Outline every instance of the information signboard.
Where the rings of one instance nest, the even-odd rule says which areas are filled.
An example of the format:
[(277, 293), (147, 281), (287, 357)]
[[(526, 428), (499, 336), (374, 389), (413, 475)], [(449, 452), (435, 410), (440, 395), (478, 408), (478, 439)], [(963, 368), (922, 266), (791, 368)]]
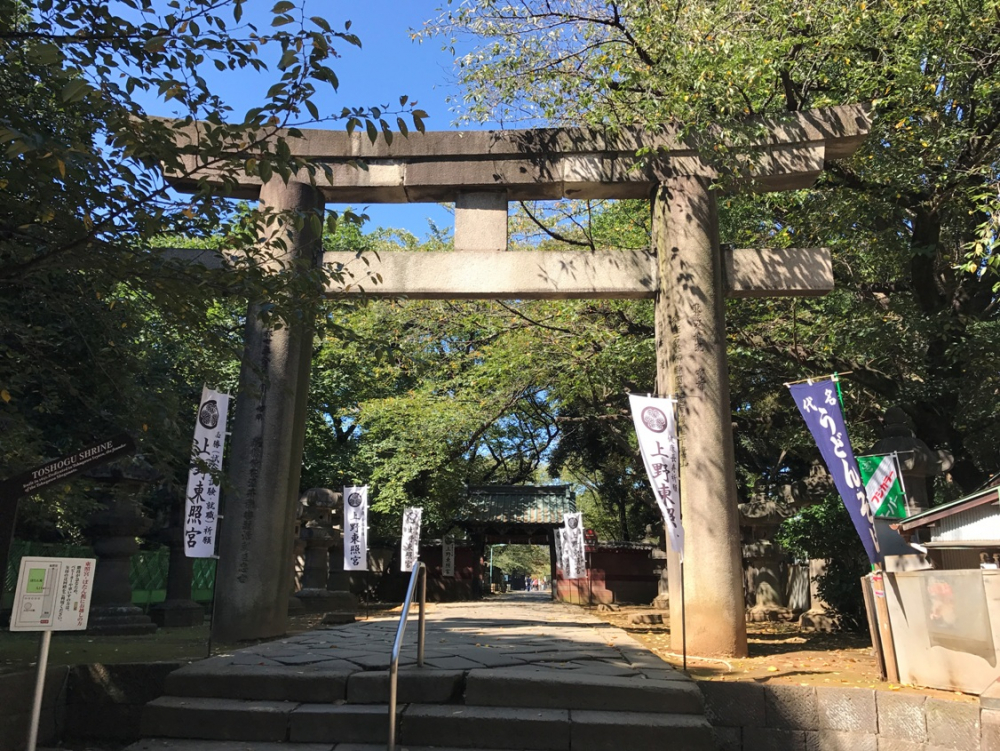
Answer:
[(10, 631), (62, 631), (86, 629), (91, 602), (93, 578), (97, 559), (33, 557), (25, 556), (21, 561), (10, 624)]

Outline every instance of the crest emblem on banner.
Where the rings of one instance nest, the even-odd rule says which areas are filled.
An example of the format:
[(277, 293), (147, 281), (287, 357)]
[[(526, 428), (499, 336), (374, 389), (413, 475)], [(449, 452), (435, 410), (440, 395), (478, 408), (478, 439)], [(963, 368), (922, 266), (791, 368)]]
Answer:
[(655, 433), (662, 433), (667, 428), (668, 422), (666, 415), (657, 407), (647, 407), (642, 410), (641, 416), (641, 420), (644, 425)]

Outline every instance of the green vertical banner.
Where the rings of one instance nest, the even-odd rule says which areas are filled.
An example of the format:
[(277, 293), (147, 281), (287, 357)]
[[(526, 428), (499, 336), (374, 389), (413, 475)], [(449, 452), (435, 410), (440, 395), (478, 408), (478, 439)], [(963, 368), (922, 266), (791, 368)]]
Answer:
[(870, 505), (874, 510), (875, 516), (886, 518), (905, 518), (907, 514), (904, 492), (896, 453), (879, 456), (856, 456)]

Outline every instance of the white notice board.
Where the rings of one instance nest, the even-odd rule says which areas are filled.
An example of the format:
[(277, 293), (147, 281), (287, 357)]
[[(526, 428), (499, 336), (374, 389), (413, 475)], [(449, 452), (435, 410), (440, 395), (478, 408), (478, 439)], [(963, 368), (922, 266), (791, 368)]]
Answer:
[(35, 631), (86, 630), (91, 602), (93, 578), (97, 559), (71, 558), (25, 557), (21, 560), (10, 625), (10, 631)]

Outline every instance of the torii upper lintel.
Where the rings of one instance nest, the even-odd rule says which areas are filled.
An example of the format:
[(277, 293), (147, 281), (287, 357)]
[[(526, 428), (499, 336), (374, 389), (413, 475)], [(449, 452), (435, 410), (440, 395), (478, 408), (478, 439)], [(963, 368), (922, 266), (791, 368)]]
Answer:
[[(679, 175), (719, 178), (719, 173), (700, 158), (697, 146), (725, 140), (717, 127), (685, 140), (674, 127), (659, 133), (638, 129), (621, 130), (562, 128), (494, 131), (439, 131), (371, 142), (364, 133), (301, 129), (302, 138), (287, 138), (293, 155), (332, 168), (329, 179), (320, 171), (314, 183), (328, 202), (391, 203), (422, 202), (454, 202), (463, 194), (487, 191), (505, 191), (509, 200), (602, 199), (646, 198), (665, 177)], [(868, 110), (861, 104), (792, 113), (785, 117), (749, 121), (760, 136), (739, 147), (733, 167), (751, 190), (766, 192), (806, 188), (822, 173), (824, 162), (852, 155), (868, 133)], [(185, 175), (167, 174), (176, 189), (194, 191), (202, 178), (217, 179), (220, 173), (202, 166), (197, 154), (184, 156)], [(259, 197), (261, 181), (257, 175), (238, 175), (233, 196), (250, 199)], [(178, 127), (178, 139), (197, 144), (209, 123)], [(652, 150), (656, 155), (640, 160), (636, 155), (640, 149)], [(367, 169), (344, 166), (359, 159)], [(310, 175), (300, 174), (293, 179), (311, 183)]]

